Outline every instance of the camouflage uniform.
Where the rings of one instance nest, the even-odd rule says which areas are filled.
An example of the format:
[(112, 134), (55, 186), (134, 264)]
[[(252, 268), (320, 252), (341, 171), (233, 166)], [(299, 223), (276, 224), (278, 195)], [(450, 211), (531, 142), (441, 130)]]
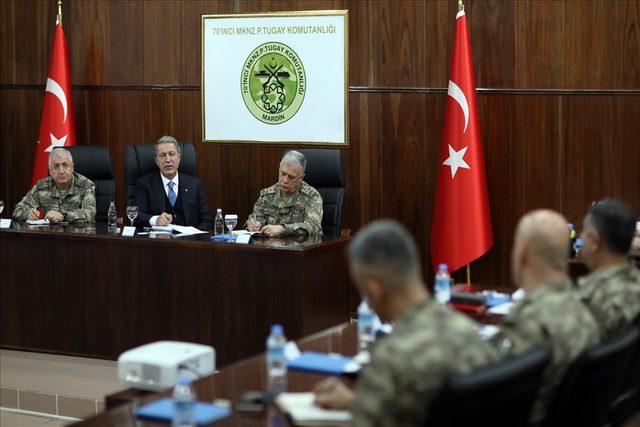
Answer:
[(392, 333), (376, 342), (372, 350), (371, 363), (364, 368), (356, 384), (356, 399), (352, 407), (355, 426), (422, 426), (427, 416), (428, 405), (447, 377), (454, 373), (463, 373), (498, 360), (497, 352), (487, 343), (482, 340), (474, 328), (474, 323), (463, 315), (452, 311), (430, 298), (408, 309), (398, 320)]
[(61, 190), (56, 187), (53, 178), (50, 176), (40, 180), (30, 190), (15, 208), (13, 212), (13, 218), (20, 220), (27, 220), (29, 209), (36, 208), (41, 208), (44, 215), (51, 210), (59, 211), (64, 217), (64, 221), (72, 222), (77, 221), (84, 221), (95, 222), (96, 209), (95, 188), (94, 183), (84, 176), (74, 172), (72, 181), (66, 190)]
[(254, 206), (253, 212), (248, 218), (259, 222), (262, 226), (267, 225), (284, 225), (284, 235), (296, 235), (305, 234), (309, 235), (322, 234), (321, 224), (323, 212), (323, 202), (318, 191), (303, 181), (299, 189), (287, 201), (283, 198), (277, 183), (270, 187), (261, 190), (260, 195)]
[(503, 357), (519, 355), (536, 346), (546, 346), (552, 350), (552, 360), (543, 375), (543, 379), (529, 418), (531, 423), (539, 423), (546, 415), (547, 409), (568, 367), (582, 352), (598, 343), (598, 330), (594, 320), (588, 309), (580, 301), (577, 292), (573, 290), (571, 281), (542, 285), (527, 293), (525, 297), (515, 305), (510, 313), (501, 321), (499, 333), (491, 339)]
[(580, 296), (583, 302), (591, 311), (599, 328), (601, 341), (607, 341), (613, 338), (624, 330), (640, 312), (640, 270), (631, 264), (619, 265), (596, 271), (578, 280)]

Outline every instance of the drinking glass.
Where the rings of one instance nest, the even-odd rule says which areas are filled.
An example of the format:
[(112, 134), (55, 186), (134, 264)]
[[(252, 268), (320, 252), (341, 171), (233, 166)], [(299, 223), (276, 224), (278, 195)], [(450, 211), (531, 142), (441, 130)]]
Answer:
[(232, 232), (234, 228), (237, 224), (238, 218), (237, 214), (227, 214), (224, 216), (225, 224), (229, 231), (229, 234), (232, 235)]
[(133, 223), (136, 218), (138, 215), (138, 207), (136, 206), (127, 206), (126, 211), (127, 216), (129, 219), (131, 223), (131, 226), (133, 226)]

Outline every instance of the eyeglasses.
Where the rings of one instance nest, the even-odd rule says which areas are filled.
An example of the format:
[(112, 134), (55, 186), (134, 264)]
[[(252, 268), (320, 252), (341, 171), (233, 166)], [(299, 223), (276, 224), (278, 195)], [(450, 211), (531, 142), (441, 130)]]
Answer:
[(65, 163), (61, 163), (53, 164), (51, 167), (52, 169), (58, 171), (62, 169), (67, 170), (68, 170), (74, 165), (71, 163), (63, 162)]
[(178, 156), (178, 153), (174, 151), (167, 153), (164, 152), (157, 155), (158, 158), (163, 159), (168, 158), (174, 158)]

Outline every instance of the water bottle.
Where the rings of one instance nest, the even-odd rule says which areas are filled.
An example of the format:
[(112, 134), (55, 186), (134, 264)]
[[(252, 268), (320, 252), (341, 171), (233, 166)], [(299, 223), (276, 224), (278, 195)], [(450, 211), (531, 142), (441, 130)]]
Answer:
[(217, 211), (214, 223), (214, 234), (217, 235), (223, 235), (224, 233), (224, 221), (222, 213), (222, 209), (218, 208)]
[(191, 381), (189, 377), (185, 376), (181, 376), (173, 391), (174, 410), (174, 414), (172, 422), (172, 427), (191, 427), (196, 425), (194, 415), (194, 408), (196, 400), (195, 394), (191, 386)]
[(448, 265), (443, 263), (439, 265), (438, 271), (435, 277), (435, 297), (437, 301), (445, 304), (450, 301), (451, 293), (451, 287), (450, 276), (448, 272)]
[(360, 351), (368, 351), (375, 338), (374, 323), (375, 325), (375, 314), (369, 305), (367, 299), (364, 297), (358, 308), (358, 342)]
[(107, 220), (108, 218), (108, 230), (111, 231), (115, 230), (117, 226), (117, 222), (116, 221), (117, 217), (117, 213), (115, 203), (114, 201), (111, 201), (110, 204), (108, 211)]
[(287, 377), (287, 363), (285, 353), (286, 338), (281, 325), (272, 325), (270, 334), (267, 339), (266, 344), (266, 358), (267, 382), (268, 392), (272, 397), (282, 392), (286, 391)]
[(573, 250), (575, 254), (575, 257), (578, 258), (582, 249), (584, 244), (582, 239), (581, 238), (577, 238), (576, 237), (575, 242), (573, 245)]
[(574, 225), (571, 223), (569, 223), (568, 226), (569, 231), (570, 243), (569, 253), (570, 257), (575, 258), (577, 255), (575, 248), (576, 238), (576, 233), (574, 229)]

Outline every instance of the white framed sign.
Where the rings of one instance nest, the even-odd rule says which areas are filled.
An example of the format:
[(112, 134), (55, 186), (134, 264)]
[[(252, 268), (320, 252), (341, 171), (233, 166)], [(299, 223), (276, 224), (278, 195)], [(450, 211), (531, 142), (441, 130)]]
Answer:
[(326, 145), (343, 146), (349, 144), (348, 97), (348, 10), (330, 11), (305, 11), (270, 13), (202, 16), (202, 125), (204, 142), (266, 144)]

